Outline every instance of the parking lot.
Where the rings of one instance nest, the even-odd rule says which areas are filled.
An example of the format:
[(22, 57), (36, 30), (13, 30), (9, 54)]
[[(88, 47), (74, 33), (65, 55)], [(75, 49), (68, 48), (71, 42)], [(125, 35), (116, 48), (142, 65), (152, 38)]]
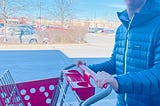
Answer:
[[(1, 48), (0, 55), (1, 61), (0, 69), (0, 73), (1, 75), (4, 71), (5, 70), (10, 70), (13, 77), (16, 82), (20, 82), (33, 80), (49, 78), (55, 77), (59, 77), (60, 73), (61, 70), (65, 67), (71, 64), (75, 63), (76, 60), (82, 60), (87, 62), (87, 64), (91, 64), (98, 63), (105, 61), (111, 54), (113, 44), (114, 40), (114, 35), (102, 35), (92, 34), (90, 35), (86, 35), (86, 39), (88, 42), (87, 44), (83, 44), (75, 45), (76, 44), (68, 45), (38, 45), (0, 45), (0, 50)], [(114, 92), (112, 92), (112, 94), (107, 98), (103, 100), (98, 102), (95, 106), (99, 105), (104, 106), (115, 106), (116, 100), (116, 96)], [(70, 99), (72, 95), (68, 95)]]
[[(42, 43), (46, 43), (48, 42), (47, 33), (45, 33), (45, 29), (41, 30), (42, 31), (37, 31), (35, 27), (32, 25), (21, 25), (17, 26), (12, 26), (0, 27), (0, 43), (7, 42), (9, 44), (33, 44)], [(40, 36), (43, 34), (45, 36)]]

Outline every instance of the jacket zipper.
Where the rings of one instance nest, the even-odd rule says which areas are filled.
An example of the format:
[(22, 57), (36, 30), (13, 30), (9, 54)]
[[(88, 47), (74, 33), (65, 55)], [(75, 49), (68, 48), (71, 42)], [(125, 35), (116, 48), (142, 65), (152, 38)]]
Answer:
[[(124, 72), (122, 73), (126, 74), (127, 72), (127, 68), (126, 70), (127, 66), (127, 59), (128, 49), (128, 45), (129, 41), (128, 43), (129, 36), (129, 33), (132, 22), (134, 18), (134, 16), (133, 16), (130, 21), (129, 24), (128, 29), (127, 27), (126, 38), (125, 50), (124, 57)], [(127, 96), (125, 92), (124, 96), (124, 100), (126, 103)]]

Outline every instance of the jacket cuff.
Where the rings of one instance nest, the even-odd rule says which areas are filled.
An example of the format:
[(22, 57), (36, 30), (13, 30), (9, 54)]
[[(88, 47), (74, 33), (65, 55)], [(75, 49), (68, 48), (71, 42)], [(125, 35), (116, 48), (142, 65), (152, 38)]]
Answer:
[(132, 92), (132, 88), (133, 84), (132, 86), (132, 81), (127, 74), (123, 75), (120, 75), (115, 77), (116, 81), (117, 80), (119, 88), (118, 89), (116, 92), (117, 93), (127, 93)]

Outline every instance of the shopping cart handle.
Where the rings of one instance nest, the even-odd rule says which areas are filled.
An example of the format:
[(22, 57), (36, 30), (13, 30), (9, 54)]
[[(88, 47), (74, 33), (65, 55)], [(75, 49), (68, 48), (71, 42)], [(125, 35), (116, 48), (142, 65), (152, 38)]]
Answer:
[[(81, 69), (81, 70), (85, 72), (85, 74), (86, 74), (90, 77), (94, 79), (96, 75), (97, 74), (85, 65), (81, 65), (83, 64), (77, 66)], [(107, 88), (108, 84), (104, 84), (103, 87), (103, 88)]]
[(68, 66), (63, 69), (63, 70), (67, 70), (76, 66), (76, 64), (72, 64)]
[(93, 96), (92, 96), (83, 102), (80, 106), (89, 106), (93, 104), (106, 97), (111, 93), (112, 89), (112, 87), (108, 84), (107, 88), (105, 89), (103, 90), (105, 91), (102, 91), (99, 93)]

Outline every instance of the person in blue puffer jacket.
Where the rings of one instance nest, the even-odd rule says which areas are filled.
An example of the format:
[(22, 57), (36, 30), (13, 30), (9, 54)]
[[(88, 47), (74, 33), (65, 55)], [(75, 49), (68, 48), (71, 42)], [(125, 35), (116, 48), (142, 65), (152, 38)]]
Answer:
[[(117, 106), (160, 106), (160, 0), (124, 0), (127, 8), (125, 11), (118, 13), (119, 18), (122, 23), (118, 28), (116, 34), (115, 43), (113, 51), (111, 58), (110, 58), (103, 63), (90, 65), (88, 67), (97, 73), (95, 80), (97, 85), (102, 88), (105, 83), (109, 83), (112, 87), (118, 94)], [(116, 73), (116, 77), (111, 76)]]

